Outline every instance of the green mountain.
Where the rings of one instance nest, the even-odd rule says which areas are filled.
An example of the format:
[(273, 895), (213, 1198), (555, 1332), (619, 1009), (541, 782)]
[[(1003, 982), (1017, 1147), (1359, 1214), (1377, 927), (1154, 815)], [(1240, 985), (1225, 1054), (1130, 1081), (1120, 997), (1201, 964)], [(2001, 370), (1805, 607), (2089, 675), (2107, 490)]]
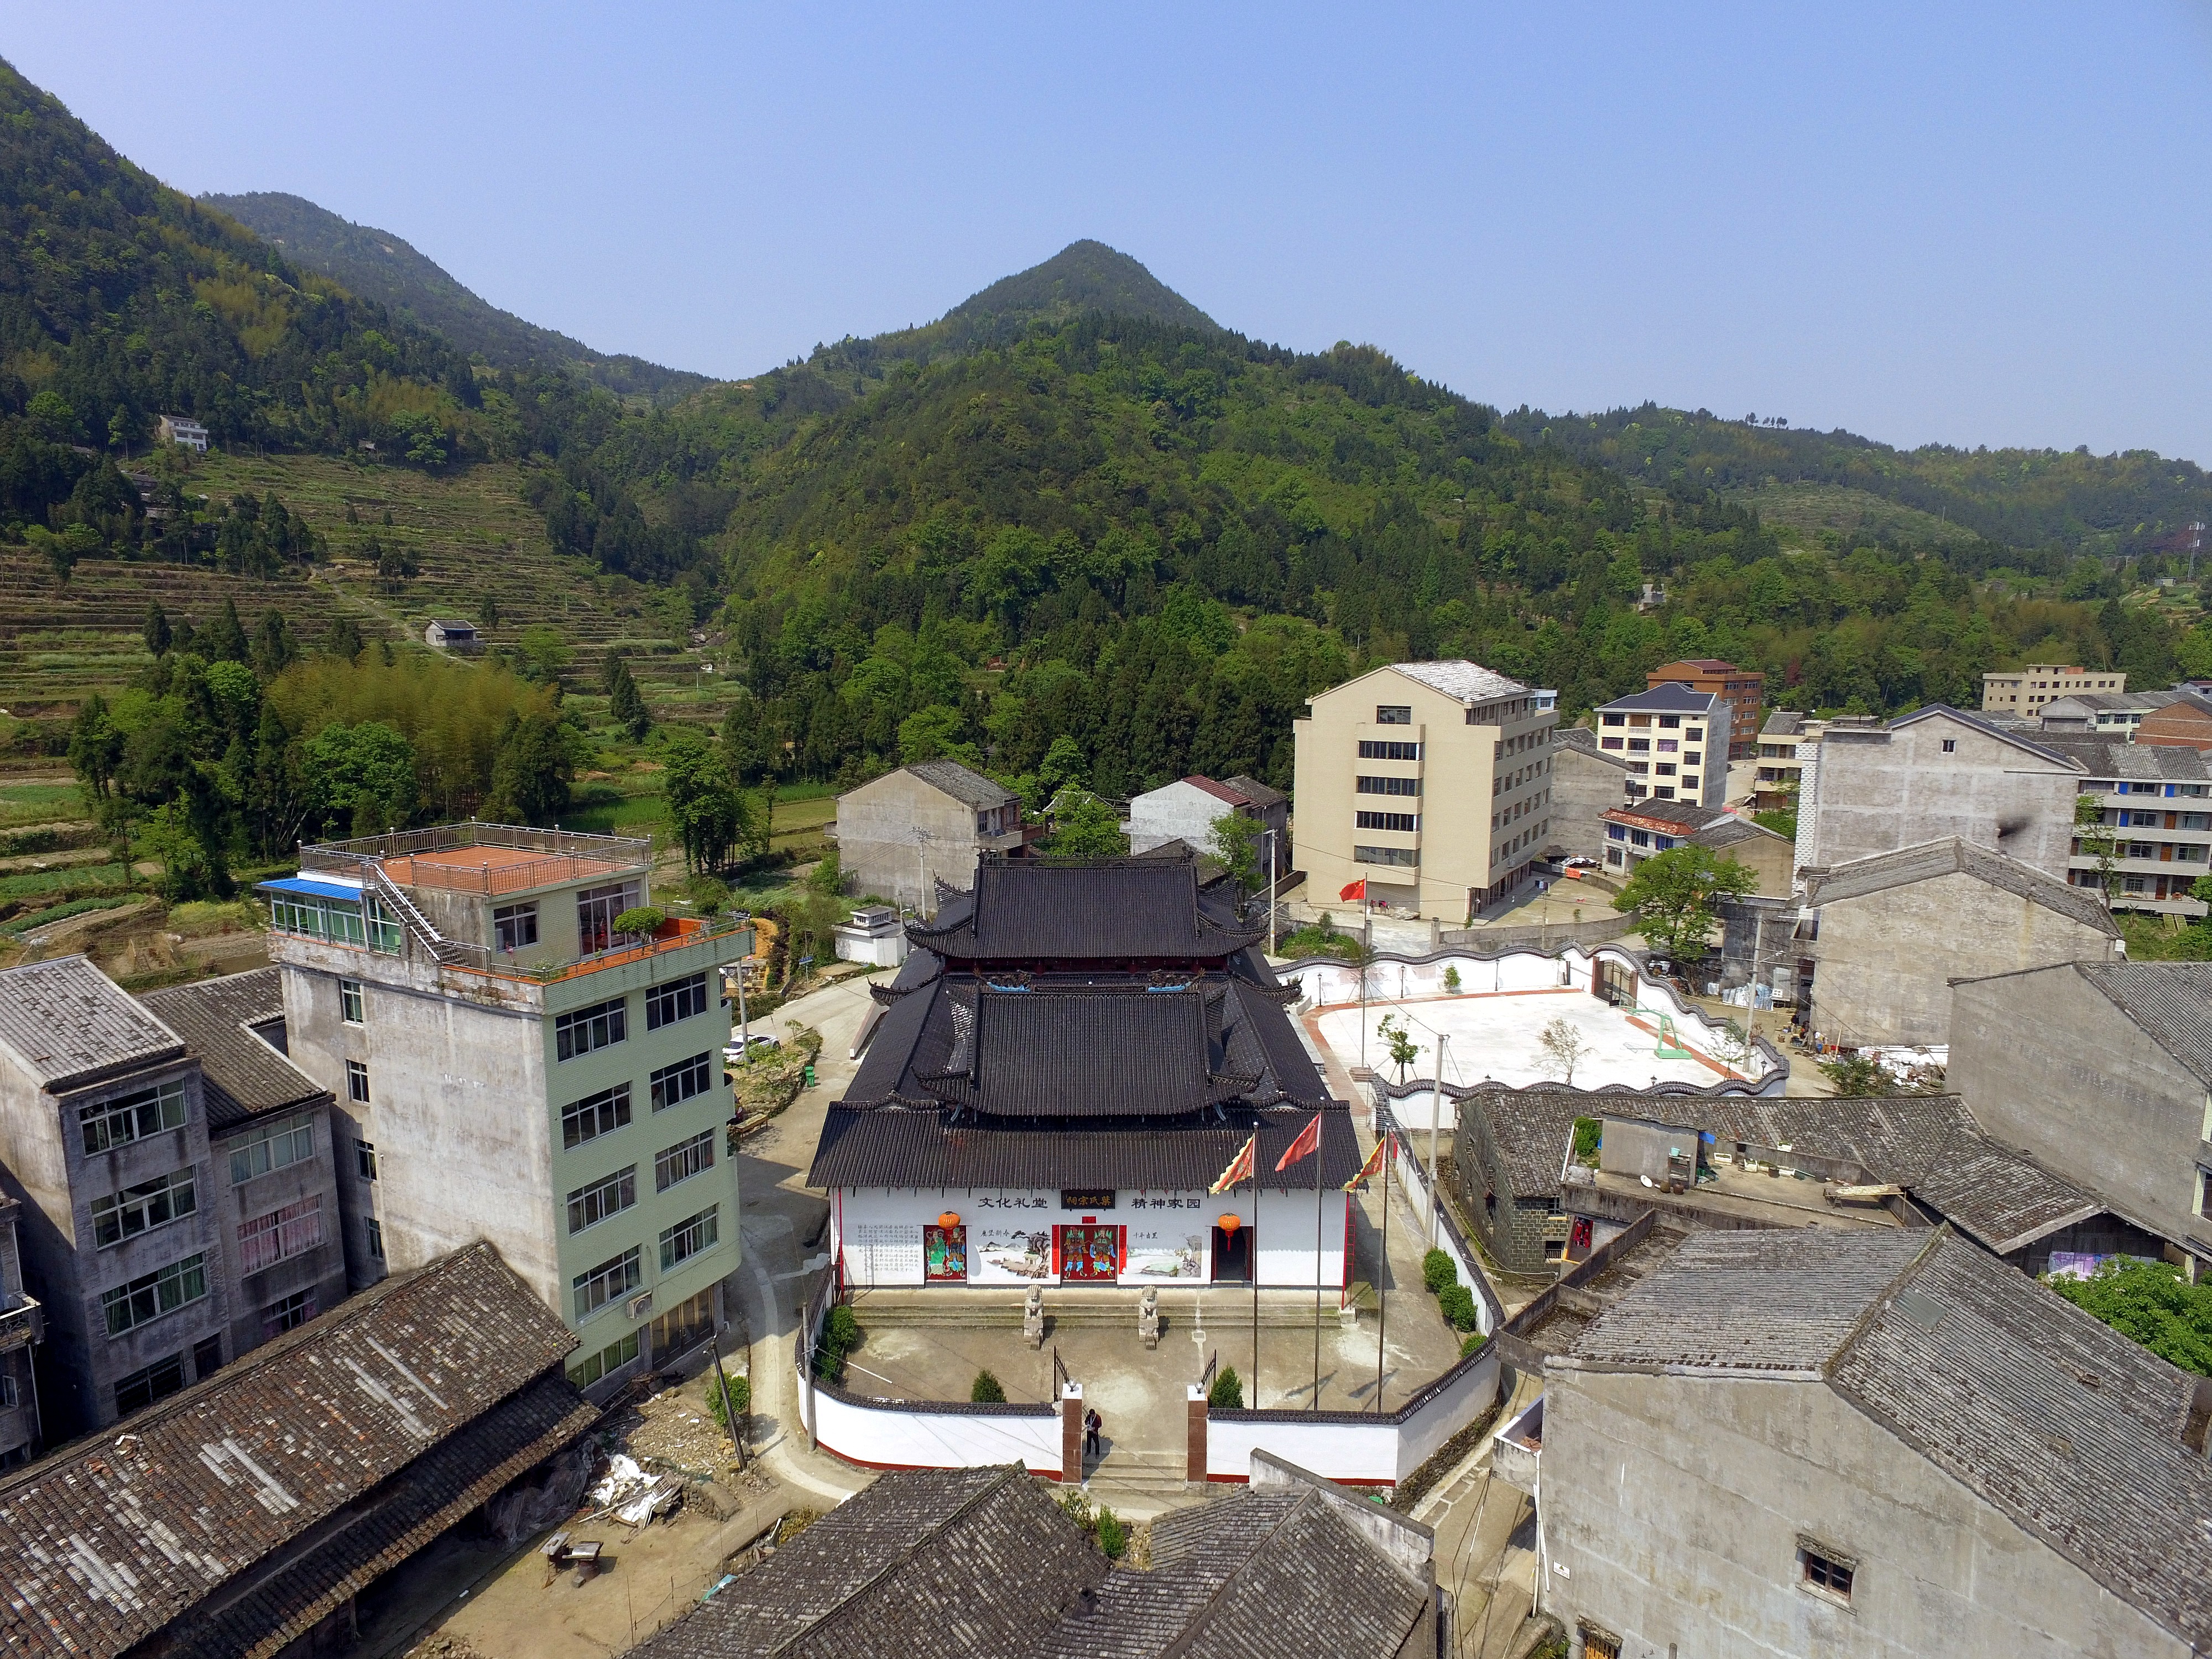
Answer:
[(38, 430), (46, 439), (94, 446), (144, 441), (160, 412), (196, 415), (224, 442), (333, 447), (368, 435), (392, 410), (444, 414), (473, 398), (466, 364), (438, 337), (407, 325), (293, 264), (226, 216), (196, 204), (126, 161), (52, 98), (0, 62), (0, 414), (39, 408)]
[(1196, 307), (1161, 283), (1139, 261), (1096, 240), (1082, 239), (1042, 264), (993, 283), (948, 313), (947, 318), (973, 321), (987, 319), (1061, 321), (1086, 311), (1144, 318), (1193, 329), (1218, 331), (1218, 325)]
[(537, 326), (482, 299), (403, 239), (389, 232), (350, 222), (302, 198), (283, 192), (252, 192), (240, 195), (204, 194), (199, 201), (232, 217), (281, 251), (287, 258), (442, 335), (457, 348), (498, 368), (511, 368), (533, 363), (570, 366), (618, 394), (641, 394), (663, 400), (688, 394), (708, 384), (708, 376), (662, 367), (634, 356), (602, 354), (562, 333)]
[(1920, 527), (1929, 539), (1993, 544), (1987, 562), (2005, 562), (1999, 548), (2128, 556), (2179, 547), (2185, 526), (2212, 520), (2212, 476), (2195, 464), (2138, 450), (2098, 457), (2087, 451), (1965, 448), (1934, 445), (1905, 451), (1838, 428), (1826, 433), (1646, 404), (1599, 415), (1557, 416), (1523, 408), (1503, 418), (1504, 428), (1524, 441), (1547, 444), (1654, 489), (1715, 490), (1785, 513), (1793, 500), (1822, 500), (1826, 527), (1849, 528), (1863, 515), (1878, 522), (1892, 517), (1873, 509), (1882, 501), (1936, 521)]

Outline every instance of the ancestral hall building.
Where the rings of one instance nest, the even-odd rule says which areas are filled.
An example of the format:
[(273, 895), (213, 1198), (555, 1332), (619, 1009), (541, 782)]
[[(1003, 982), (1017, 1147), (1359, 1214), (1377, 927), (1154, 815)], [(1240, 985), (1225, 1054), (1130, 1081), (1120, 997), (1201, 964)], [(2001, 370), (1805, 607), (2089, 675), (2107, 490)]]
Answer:
[[(832, 1193), (832, 1248), (847, 1285), (1249, 1283), (1255, 1249), (1262, 1285), (1342, 1287), (1348, 1280), (1346, 1182), (1360, 1162), (1348, 1106), (1331, 1099), (1286, 1011), (1297, 991), (1279, 983), (1255, 949), (1263, 930), (1244, 925), (1226, 885), (1201, 890), (1193, 857), (1019, 860), (986, 854), (969, 891), (940, 889), (935, 920), (908, 926), (912, 953), (892, 985), (871, 988), (881, 1007), (849, 1092), (830, 1109), (808, 1183)], [(1258, 1200), (1249, 1181), (1217, 1197), (1208, 1190), (1257, 1132)], [(1275, 1164), (1319, 1114), (1322, 1151), (1277, 1173)]]

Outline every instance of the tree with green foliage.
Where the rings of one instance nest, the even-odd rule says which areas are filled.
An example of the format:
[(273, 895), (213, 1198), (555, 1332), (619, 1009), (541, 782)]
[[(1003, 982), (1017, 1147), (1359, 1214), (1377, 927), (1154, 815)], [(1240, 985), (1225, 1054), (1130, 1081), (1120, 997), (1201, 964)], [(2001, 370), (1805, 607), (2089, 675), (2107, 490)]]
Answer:
[(1265, 888), (1267, 878), (1264, 828), (1256, 818), (1232, 810), (1213, 820), (1206, 849), (1222, 866), (1230, 878), (1247, 897)]
[(532, 710), (509, 716), (501, 737), (483, 815), (495, 821), (550, 827), (568, 810), (574, 766), (573, 745), (562, 723), (547, 712)]
[(2045, 1281), (2061, 1296), (2179, 1368), (2201, 1375), (2212, 1376), (2212, 1279), (2190, 1285), (2172, 1265), (2160, 1261), (2125, 1258), (2102, 1261), (2089, 1279), (2056, 1275)]
[(1639, 932), (1656, 953), (1676, 962), (1693, 960), (1704, 954), (1720, 901), (1756, 891), (1757, 874), (1734, 859), (1717, 856), (1711, 848), (1687, 842), (1653, 856), (1638, 866), (1613, 901), (1615, 910), (1636, 913)]
[(1210, 1409), (1242, 1409), (1244, 1406), (1244, 1397), (1241, 1377), (1233, 1367), (1224, 1367), (1219, 1370), (1208, 1389), (1207, 1402)]
[(398, 730), (383, 721), (364, 721), (352, 726), (333, 723), (307, 742), (303, 757), (314, 788), (314, 801), (325, 820), (347, 835), (366, 836), (409, 825), (416, 810), (419, 796), (415, 750)]
[(1007, 1401), (1003, 1386), (991, 1370), (985, 1369), (978, 1371), (971, 1385), (970, 1402), (980, 1404), (1004, 1404)]
[(111, 798), (111, 787), (125, 752), (125, 734), (116, 726), (105, 698), (95, 691), (85, 697), (71, 726), (67, 752), (70, 764), (85, 788), (88, 805), (96, 817), (104, 817)]
[(615, 722), (633, 742), (642, 742), (653, 726), (650, 711), (625, 660), (611, 652), (606, 660), (604, 680), (610, 699), (610, 713)]
[(225, 661), (245, 663), (250, 660), (250, 646), (240, 618), (234, 599), (227, 597), (216, 619), (197, 633), (192, 646), (198, 655), (209, 662)]
[(360, 656), (364, 641), (357, 626), (350, 617), (341, 614), (333, 617), (325, 629), (324, 649), (330, 654), (349, 662)]
[(687, 867), (695, 872), (710, 872), (727, 866), (737, 849), (754, 846), (765, 838), (750, 806), (731, 775), (726, 761), (713, 744), (694, 729), (685, 727), (671, 730), (662, 747), (662, 786), (671, 826), (684, 848)]
[(173, 637), (166, 612), (158, 599), (149, 601), (142, 631), (142, 637), (149, 653), (158, 659), (171, 648)]
[(264, 680), (275, 677), (300, 655), (283, 613), (273, 606), (264, 611), (256, 627), (249, 655), (254, 672)]
[(2075, 836), (2082, 853), (2094, 859), (2098, 877), (2097, 884), (2109, 910), (2116, 887), (2118, 839), (2106, 823), (2106, 813), (2100, 794), (2092, 791), (2077, 794), (2074, 813)]
[(833, 846), (824, 853), (807, 877), (806, 886), (814, 893), (834, 897), (842, 894), (844, 879), (839, 850)]
[(1126, 855), (1129, 850), (1128, 839), (1121, 829), (1118, 816), (1109, 805), (1087, 792), (1075, 792), (1065, 797), (1051, 836), (1044, 842), (1044, 850), (1055, 856), (1099, 857)]
[(1386, 1014), (1378, 1024), (1377, 1035), (1382, 1037), (1391, 1060), (1398, 1068), (1398, 1082), (1404, 1083), (1407, 1072), (1422, 1051), (1422, 1046), (1413, 1038), (1408, 1024), (1390, 1014)]
[(565, 635), (559, 629), (545, 623), (535, 623), (523, 629), (516, 642), (515, 672), (525, 679), (544, 685), (557, 685), (573, 657)]

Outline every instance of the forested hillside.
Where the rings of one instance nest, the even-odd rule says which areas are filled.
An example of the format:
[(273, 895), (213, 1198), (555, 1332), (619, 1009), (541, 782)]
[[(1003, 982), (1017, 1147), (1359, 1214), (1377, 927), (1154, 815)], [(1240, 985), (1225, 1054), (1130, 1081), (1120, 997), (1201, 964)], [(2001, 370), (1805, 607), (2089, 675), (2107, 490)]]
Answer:
[(1856, 489), (1948, 521), (1944, 539), (1982, 541), (2045, 557), (2003, 561), (2034, 569), (2049, 566), (2051, 555), (2139, 556), (2181, 545), (2180, 534), (2192, 522), (2212, 520), (2212, 477), (2196, 464), (2139, 450), (2101, 457), (2076, 450), (1966, 449), (1938, 445), (1903, 451), (1839, 429), (1822, 433), (1756, 419), (1732, 420), (1648, 404), (1593, 416), (1552, 416), (1523, 408), (1504, 418), (1504, 428), (1525, 441), (1547, 443), (1657, 488), (1752, 491), (1773, 483), (1813, 483)]
[(355, 295), (378, 301), (401, 316), (435, 331), (461, 351), (501, 368), (568, 365), (613, 392), (668, 400), (694, 392), (708, 383), (708, 376), (662, 367), (634, 356), (603, 354), (556, 331), (539, 327), (485, 301), (404, 240), (386, 230), (355, 224), (295, 194), (261, 191), (239, 195), (203, 194), (199, 201), (234, 218), (276, 248), (294, 264), (329, 276)]

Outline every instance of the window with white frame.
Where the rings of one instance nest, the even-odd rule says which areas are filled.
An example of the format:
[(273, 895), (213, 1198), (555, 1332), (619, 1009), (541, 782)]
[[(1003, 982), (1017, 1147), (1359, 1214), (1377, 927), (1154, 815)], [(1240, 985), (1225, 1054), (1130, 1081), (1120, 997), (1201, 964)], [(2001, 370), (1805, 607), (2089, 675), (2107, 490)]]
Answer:
[(712, 1206), (660, 1232), (659, 1241), (660, 1266), (664, 1272), (718, 1243), (718, 1206)]
[(236, 1230), (241, 1273), (252, 1273), (319, 1247), (324, 1242), (322, 1194), (318, 1193), (239, 1224)]
[(641, 1281), (641, 1249), (635, 1246), (575, 1277), (572, 1280), (574, 1317), (580, 1321), (635, 1290)]
[(569, 1150), (630, 1123), (631, 1118), (630, 1087), (627, 1082), (573, 1103), (562, 1109), (563, 1147)]
[(96, 1249), (106, 1249), (196, 1212), (196, 1188), (193, 1168), (188, 1166), (160, 1177), (127, 1188), (114, 1194), (94, 1199), (90, 1206)]
[(369, 1078), (367, 1065), (361, 1060), (349, 1060), (345, 1063), (348, 1097), (350, 1101), (356, 1103), (368, 1103), (370, 1100)]
[(657, 1030), (705, 1012), (709, 1004), (706, 977), (703, 972), (650, 988), (645, 996), (647, 1030)]
[(204, 1254), (197, 1254), (135, 1279), (123, 1285), (102, 1294), (102, 1310), (107, 1334), (112, 1338), (205, 1297), (208, 1293)]
[(626, 1003), (620, 998), (558, 1015), (555, 1021), (556, 1060), (562, 1062), (627, 1040)]
[(582, 1232), (636, 1204), (636, 1167), (633, 1165), (571, 1191), (567, 1197), (568, 1230), (572, 1234)]
[(714, 1142), (719, 1131), (709, 1129), (657, 1153), (655, 1162), (655, 1191), (664, 1193), (676, 1184), (713, 1169), (715, 1157)]
[(656, 1112), (706, 1092), (713, 1084), (713, 1060), (711, 1050), (653, 1072), (649, 1077), (651, 1109)]
[(89, 1156), (183, 1126), (185, 1114), (185, 1082), (180, 1079), (81, 1108), (79, 1114), (83, 1150)]
[(496, 907), (493, 912), (497, 949), (510, 952), (536, 945), (539, 939), (538, 905), (534, 902)]
[(313, 1112), (301, 1112), (266, 1122), (227, 1144), (229, 1159), (229, 1180), (234, 1186), (258, 1176), (313, 1157), (314, 1146)]
[(337, 982), (341, 1005), (341, 1017), (343, 1023), (359, 1025), (364, 1023), (364, 1001), (362, 983), (357, 980), (340, 978)]

